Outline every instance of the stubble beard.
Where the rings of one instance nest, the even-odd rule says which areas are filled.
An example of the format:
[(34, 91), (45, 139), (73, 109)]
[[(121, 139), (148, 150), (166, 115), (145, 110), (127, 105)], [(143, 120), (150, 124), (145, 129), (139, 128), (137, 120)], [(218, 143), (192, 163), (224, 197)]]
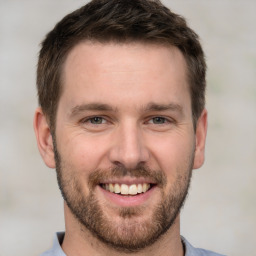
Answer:
[[(166, 185), (166, 175), (161, 171), (154, 171), (144, 166), (140, 166), (133, 170), (129, 170), (123, 167), (117, 167), (110, 170), (95, 170), (89, 177), (88, 185), (89, 189), (89, 195), (84, 195), (81, 184), (75, 175), (76, 171), (69, 166), (62, 160), (60, 155), (57, 150), (57, 146), (54, 139), (54, 145), (56, 169), (58, 184), (62, 195), (71, 212), (81, 225), (81, 230), (89, 230), (93, 236), (111, 248), (116, 250), (128, 253), (137, 252), (153, 244), (164, 234), (170, 229), (181, 209), (184, 203), (188, 193), (192, 173), (192, 169), (194, 158), (194, 151), (184, 165), (182, 170), (177, 170), (178, 175), (176, 180), (167, 193), (164, 193), (164, 188)], [(143, 212), (148, 210), (142, 207), (122, 207), (115, 209), (118, 211), (119, 221), (116, 223), (114, 219), (104, 213), (104, 205), (99, 203), (95, 195), (95, 187), (98, 183), (99, 178), (107, 176), (110, 177), (121, 177), (128, 175), (138, 177), (150, 177), (156, 181), (161, 190), (161, 200), (154, 208), (152, 212), (152, 217), (142, 222), (138, 221), (138, 216), (143, 216)]]

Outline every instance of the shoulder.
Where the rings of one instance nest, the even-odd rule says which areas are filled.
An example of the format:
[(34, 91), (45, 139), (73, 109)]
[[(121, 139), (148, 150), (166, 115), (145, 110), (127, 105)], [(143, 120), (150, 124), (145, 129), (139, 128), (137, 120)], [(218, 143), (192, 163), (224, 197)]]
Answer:
[(224, 255), (217, 253), (216, 253), (212, 251), (207, 250), (199, 248), (193, 248), (195, 249), (195, 253), (197, 254), (193, 254), (190, 256), (194, 255), (193, 256), (195, 255), (196, 256), (224, 256)]
[(53, 245), (51, 249), (41, 254), (40, 256), (66, 256), (66, 254), (62, 251), (61, 246), (61, 244), (63, 240), (64, 236), (64, 232), (59, 232), (58, 234), (57, 232), (54, 238)]
[(52, 251), (53, 250), (49, 250), (41, 254), (39, 255), (41, 256), (53, 256), (54, 255)]
[(186, 251), (185, 256), (224, 256), (224, 255), (207, 250), (199, 248), (196, 248), (191, 245), (184, 237), (181, 237), (184, 244), (185, 248)]

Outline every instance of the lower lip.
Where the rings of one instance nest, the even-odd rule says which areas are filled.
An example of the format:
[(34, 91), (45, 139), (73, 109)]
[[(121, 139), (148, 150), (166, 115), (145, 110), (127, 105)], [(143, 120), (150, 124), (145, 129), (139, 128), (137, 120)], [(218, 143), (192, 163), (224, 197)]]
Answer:
[(100, 186), (98, 186), (100, 190), (108, 201), (110, 201), (118, 206), (125, 207), (129, 207), (141, 205), (147, 201), (152, 195), (156, 188), (156, 186), (154, 186), (146, 192), (144, 193), (138, 194), (133, 196), (117, 194), (110, 192), (104, 189)]

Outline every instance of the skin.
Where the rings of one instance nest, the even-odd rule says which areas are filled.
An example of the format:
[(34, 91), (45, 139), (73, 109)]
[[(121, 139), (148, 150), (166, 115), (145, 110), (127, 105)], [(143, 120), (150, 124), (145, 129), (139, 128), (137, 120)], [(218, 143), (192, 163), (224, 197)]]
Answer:
[[(106, 170), (120, 164), (128, 168), (135, 168), (139, 164), (145, 164), (155, 170), (160, 170), (166, 175), (166, 185), (162, 188), (157, 186), (152, 193), (135, 207), (142, 207), (146, 210), (141, 214), (132, 218), (131, 222), (143, 223), (152, 219), (152, 212), (162, 197), (172, 189), (179, 176), (187, 177), (189, 170), (183, 164), (194, 155), (193, 169), (200, 168), (204, 161), (204, 151), (207, 126), (207, 113), (205, 109), (197, 122), (197, 127), (195, 132), (193, 125), (190, 94), (186, 76), (186, 63), (182, 54), (177, 48), (148, 44), (133, 43), (127, 44), (106, 44), (83, 42), (76, 46), (69, 54), (63, 68), (63, 90), (57, 110), (55, 135), (59, 154), (65, 160), (66, 172), (72, 168), (73, 174), (79, 180), (83, 195), (89, 194), (88, 179), (89, 175), (98, 169)], [(62, 248), (67, 255), (123, 255), (102, 243), (87, 230), (82, 227), (64, 202), (66, 233)], [(133, 255), (183, 255), (183, 249), (180, 237), (180, 219), (179, 214), (172, 226), (158, 241)], [(39, 107), (35, 112), (34, 124), (39, 150), (47, 166), (55, 169), (53, 143), (47, 119)], [(106, 216), (112, 219), (115, 226), (121, 225), (122, 221), (115, 206), (120, 206), (119, 202), (113, 201), (106, 196), (99, 187), (95, 187), (94, 192), (97, 199)], [(107, 105), (109, 109), (101, 109), (95, 108), (95, 103)], [(91, 117), (103, 117), (98, 124), (93, 123)], [(169, 107), (165, 109), (152, 108), (152, 105)]]

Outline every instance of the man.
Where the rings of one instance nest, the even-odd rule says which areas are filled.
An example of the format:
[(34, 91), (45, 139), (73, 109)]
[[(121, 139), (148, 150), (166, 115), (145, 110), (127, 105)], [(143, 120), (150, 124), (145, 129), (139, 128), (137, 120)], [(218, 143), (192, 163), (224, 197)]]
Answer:
[(47, 166), (56, 169), (58, 182), (64, 201), (66, 233), (57, 233), (52, 249), (42, 255), (66, 255), (70, 256), (99, 255), (187, 255), (219, 255), (212, 252), (192, 247), (180, 234), (180, 211), (188, 191), (192, 170), (201, 167), (204, 161), (204, 151), (207, 126), (207, 112), (204, 107), (205, 97), (205, 77), (206, 67), (203, 51), (198, 40), (198, 36), (187, 26), (185, 20), (165, 7), (158, 1), (136, 0), (95, 0), (63, 18), (46, 37), (42, 44), (38, 63), (37, 84), (40, 107), (36, 110), (34, 124), (39, 150)]

